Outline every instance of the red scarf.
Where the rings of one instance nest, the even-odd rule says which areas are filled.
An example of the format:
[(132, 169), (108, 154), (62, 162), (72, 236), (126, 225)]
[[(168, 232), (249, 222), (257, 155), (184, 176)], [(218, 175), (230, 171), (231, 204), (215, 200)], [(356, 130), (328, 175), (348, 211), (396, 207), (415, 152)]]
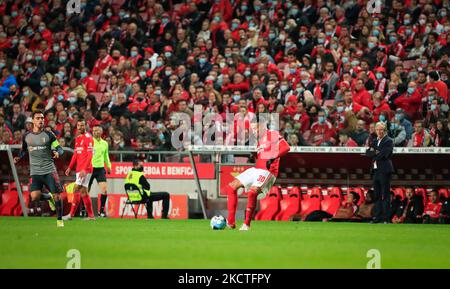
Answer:
[(320, 84), (316, 84), (315, 88), (314, 89), (314, 99), (319, 101), (320, 103), (322, 100), (322, 95), (321, 88)]
[(416, 147), (422, 147), (424, 143), (425, 139), (425, 135), (423, 130), (421, 133), (422, 134), (415, 133), (413, 141), (413, 146)]

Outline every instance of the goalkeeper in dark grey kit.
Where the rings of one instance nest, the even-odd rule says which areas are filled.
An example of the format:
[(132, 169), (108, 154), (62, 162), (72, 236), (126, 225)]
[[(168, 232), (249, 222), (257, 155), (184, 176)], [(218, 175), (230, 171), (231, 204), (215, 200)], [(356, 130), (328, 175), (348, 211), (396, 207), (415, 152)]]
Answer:
[[(32, 202), (44, 199), (54, 203), (57, 215), (57, 227), (65, 227), (62, 219), (63, 211), (62, 201), (59, 194), (63, 191), (53, 159), (58, 157), (63, 154), (63, 150), (59, 144), (54, 134), (44, 130), (44, 114), (40, 111), (34, 111), (32, 114), (33, 129), (25, 134), (23, 138), (22, 148), (18, 156), (14, 159), (14, 163), (18, 163), (20, 159), (28, 153), (30, 162), (30, 175), (32, 181), (30, 187)], [(42, 190), (45, 185), (51, 194), (43, 194)]]

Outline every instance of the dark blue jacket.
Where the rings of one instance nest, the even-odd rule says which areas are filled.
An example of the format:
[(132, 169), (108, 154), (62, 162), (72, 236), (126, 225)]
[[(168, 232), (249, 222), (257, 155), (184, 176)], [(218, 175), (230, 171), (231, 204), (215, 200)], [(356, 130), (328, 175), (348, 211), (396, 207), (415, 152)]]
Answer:
[(375, 138), (370, 145), (370, 148), (366, 151), (366, 155), (372, 159), (371, 169), (373, 166), (373, 161), (376, 161), (377, 165), (377, 171), (384, 173), (390, 173), (394, 172), (394, 168), (391, 159), (393, 154), (393, 150), (394, 144), (392, 139), (386, 135), (382, 140), (378, 147), (378, 139)]

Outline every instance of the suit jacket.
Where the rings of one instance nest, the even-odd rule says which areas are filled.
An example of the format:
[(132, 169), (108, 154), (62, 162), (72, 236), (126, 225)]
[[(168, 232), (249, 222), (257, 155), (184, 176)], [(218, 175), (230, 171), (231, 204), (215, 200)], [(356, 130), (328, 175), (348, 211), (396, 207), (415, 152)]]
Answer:
[[(372, 162), (376, 161), (377, 166), (377, 170), (382, 173), (390, 173), (394, 172), (393, 163), (392, 165), (391, 156), (392, 158), (394, 144), (392, 138), (386, 135), (381, 141), (378, 146), (378, 140), (379, 139), (375, 138), (370, 145), (370, 148), (366, 151), (366, 155), (372, 159)], [(370, 167), (373, 169), (373, 162)]]

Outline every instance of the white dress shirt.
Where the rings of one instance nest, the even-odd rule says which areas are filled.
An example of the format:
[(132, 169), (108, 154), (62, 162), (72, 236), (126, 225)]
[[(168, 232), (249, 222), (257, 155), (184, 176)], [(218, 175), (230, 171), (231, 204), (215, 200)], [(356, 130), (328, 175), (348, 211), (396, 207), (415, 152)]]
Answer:
[[(386, 135), (385, 135), (380, 139), (378, 140), (377, 147), (378, 148), (381, 142), (384, 138)], [(377, 165), (376, 161), (374, 161), (374, 165), (373, 168), (376, 169), (377, 169)]]

